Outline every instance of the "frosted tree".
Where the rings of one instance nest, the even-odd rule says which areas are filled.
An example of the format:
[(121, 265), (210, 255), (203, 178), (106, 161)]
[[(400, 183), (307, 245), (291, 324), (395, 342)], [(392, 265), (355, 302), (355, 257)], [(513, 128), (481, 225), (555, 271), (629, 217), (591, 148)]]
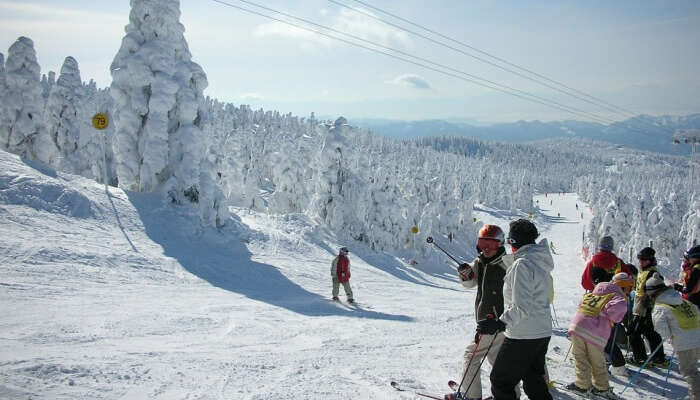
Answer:
[(0, 52), (0, 148), (5, 149), (4, 145), (9, 137), (9, 132), (11, 120), (10, 117), (8, 103), (8, 90), (6, 78), (5, 63), (4, 55)]
[(13, 43), (9, 49), (5, 67), (6, 92), (2, 99), (2, 111), (6, 125), (0, 129), (0, 147), (14, 153), (33, 158), (33, 140), (42, 130), (41, 113), (43, 105), (40, 82), (40, 68), (37, 62), (33, 41), (26, 37), (20, 37)]
[(131, 0), (130, 24), (125, 27), (126, 34), (110, 68), (113, 80), (110, 92), (115, 102), (114, 120), (116, 129), (115, 148), (119, 185), (132, 190), (152, 191), (166, 184), (173, 201), (180, 202), (186, 198), (193, 202), (198, 200), (200, 173), (199, 169), (203, 150), (201, 123), (203, 118), (203, 111), (200, 107), (202, 92), (207, 86), (206, 76), (199, 65), (191, 61), (191, 55), (184, 37), (184, 26), (179, 22), (180, 12), (178, 0)]
[(63, 64), (58, 80), (51, 87), (44, 113), (45, 134), (40, 135), (37, 141), (36, 149), (37, 157), (42, 161), (71, 173), (80, 173), (81, 159), (86, 156), (78, 153), (78, 147), (80, 138), (79, 109), (81, 105), (83, 88), (77, 61), (72, 57), (66, 57)]
[(46, 104), (50, 95), (51, 90), (56, 82), (55, 71), (49, 71), (48, 74), (42, 74), (40, 83), (42, 90), (42, 98)]

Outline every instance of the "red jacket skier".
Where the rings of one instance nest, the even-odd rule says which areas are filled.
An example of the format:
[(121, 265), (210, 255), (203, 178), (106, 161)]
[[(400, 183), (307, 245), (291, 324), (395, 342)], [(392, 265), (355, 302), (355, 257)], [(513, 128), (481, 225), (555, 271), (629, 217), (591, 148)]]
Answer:
[[(604, 236), (600, 241), (598, 247), (599, 251), (592, 258), (587, 264), (581, 276), (581, 284), (584, 289), (588, 291), (592, 291), (596, 283), (594, 277), (603, 274), (607, 274), (610, 278), (620, 272), (624, 272), (632, 276), (632, 274), (625, 262), (618, 258), (612, 251), (614, 247), (614, 242), (612, 237), (608, 236)], [(603, 281), (610, 281), (609, 278)]]

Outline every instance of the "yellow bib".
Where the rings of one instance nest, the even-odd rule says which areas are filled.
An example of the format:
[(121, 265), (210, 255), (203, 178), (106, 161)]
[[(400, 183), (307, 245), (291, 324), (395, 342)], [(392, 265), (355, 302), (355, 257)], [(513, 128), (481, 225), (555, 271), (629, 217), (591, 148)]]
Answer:
[(602, 309), (611, 299), (614, 295), (614, 293), (610, 293), (605, 295), (598, 295), (591, 293), (586, 293), (579, 305), (578, 311), (587, 316), (596, 317), (600, 315)]
[(691, 303), (686, 300), (683, 300), (683, 303), (675, 306), (667, 304), (659, 304), (668, 308), (672, 311), (678, 322), (681, 329), (686, 330), (691, 330), (696, 329), (700, 327), (700, 319), (696, 307)]

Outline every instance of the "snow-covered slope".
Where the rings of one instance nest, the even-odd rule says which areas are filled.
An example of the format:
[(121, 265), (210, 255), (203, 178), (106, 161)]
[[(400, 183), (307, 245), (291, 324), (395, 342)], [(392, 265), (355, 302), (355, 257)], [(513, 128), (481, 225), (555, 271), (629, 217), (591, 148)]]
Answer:
[[(407, 267), (401, 260), (348, 243), (338, 243), (335, 237), (300, 214), (273, 216), (241, 210), (220, 230), (200, 227), (196, 209), (162, 203), (162, 194), (139, 194), (105, 187), (90, 180), (30, 165), (16, 156), (0, 152), (0, 398), (17, 399), (322, 399), (412, 399), (413, 395), (396, 392), (388, 384), (391, 379), (435, 393), (447, 392), (445, 381), (457, 378), (462, 352), (474, 333), (473, 307), (474, 293), (459, 286), (450, 265), (436, 252), (431, 260)], [(575, 194), (539, 196), (541, 210), (535, 217), (543, 236), (555, 242), (555, 304), (559, 326), (566, 328), (582, 292), (578, 281), (583, 265), (580, 255), (583, 225), (575, 205)], [(359, 303), (356, 307), (330, 301), (330, 262), (339, 244), (350, 246), (353, 290)], [(571, 360), (563, 361), (569, 342), (558, 328), (550, 344), (549, 369), (554, 380), (567, 383), (574, 376)], [(639, 386), (626, 393), (632, 398), (662, 399), (663, 371), (644, 371)], [(515, 215), (481, 205), (474, 210), (478, 219), (505, 226)], [(450, 243), (436, 235), (441, 244), (459, 258), (473, 258), (473, 243)], [(674, 369), (669, 384), (672, 398), (681, 396), (686, 386)], [(417, 234), (416, 246), (423, 246), (427, 231)], [(625, 382), (613, 379), (614, 388), (620, 389)], [(555, 398), (564, 399), (571, 397), (560, 392)]]

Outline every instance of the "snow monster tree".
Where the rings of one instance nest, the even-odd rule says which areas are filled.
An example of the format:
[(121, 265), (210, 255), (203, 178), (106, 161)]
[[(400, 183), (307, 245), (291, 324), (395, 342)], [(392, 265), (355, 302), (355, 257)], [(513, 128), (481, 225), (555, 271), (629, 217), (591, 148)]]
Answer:
[(180, 13), (179, 0), (131, 0), (130, 22), (125, 28), (126, 34), (110, 68), (113, 81), (109, 92), (114, 100), (115, 152), (119, 185), (126, 189), (146, 192), (153, 191), (166, 185), (172, 200), (179, 203), (186, 199), (197, 203), (199, 197), (200, 165), (204, 152), (201, 124), (203, 116), (202, 101), (203, 91), (207, 85), (207, 78), (201, 67), (193, 62), (184, 35), (184, 27), (179, 21)]

